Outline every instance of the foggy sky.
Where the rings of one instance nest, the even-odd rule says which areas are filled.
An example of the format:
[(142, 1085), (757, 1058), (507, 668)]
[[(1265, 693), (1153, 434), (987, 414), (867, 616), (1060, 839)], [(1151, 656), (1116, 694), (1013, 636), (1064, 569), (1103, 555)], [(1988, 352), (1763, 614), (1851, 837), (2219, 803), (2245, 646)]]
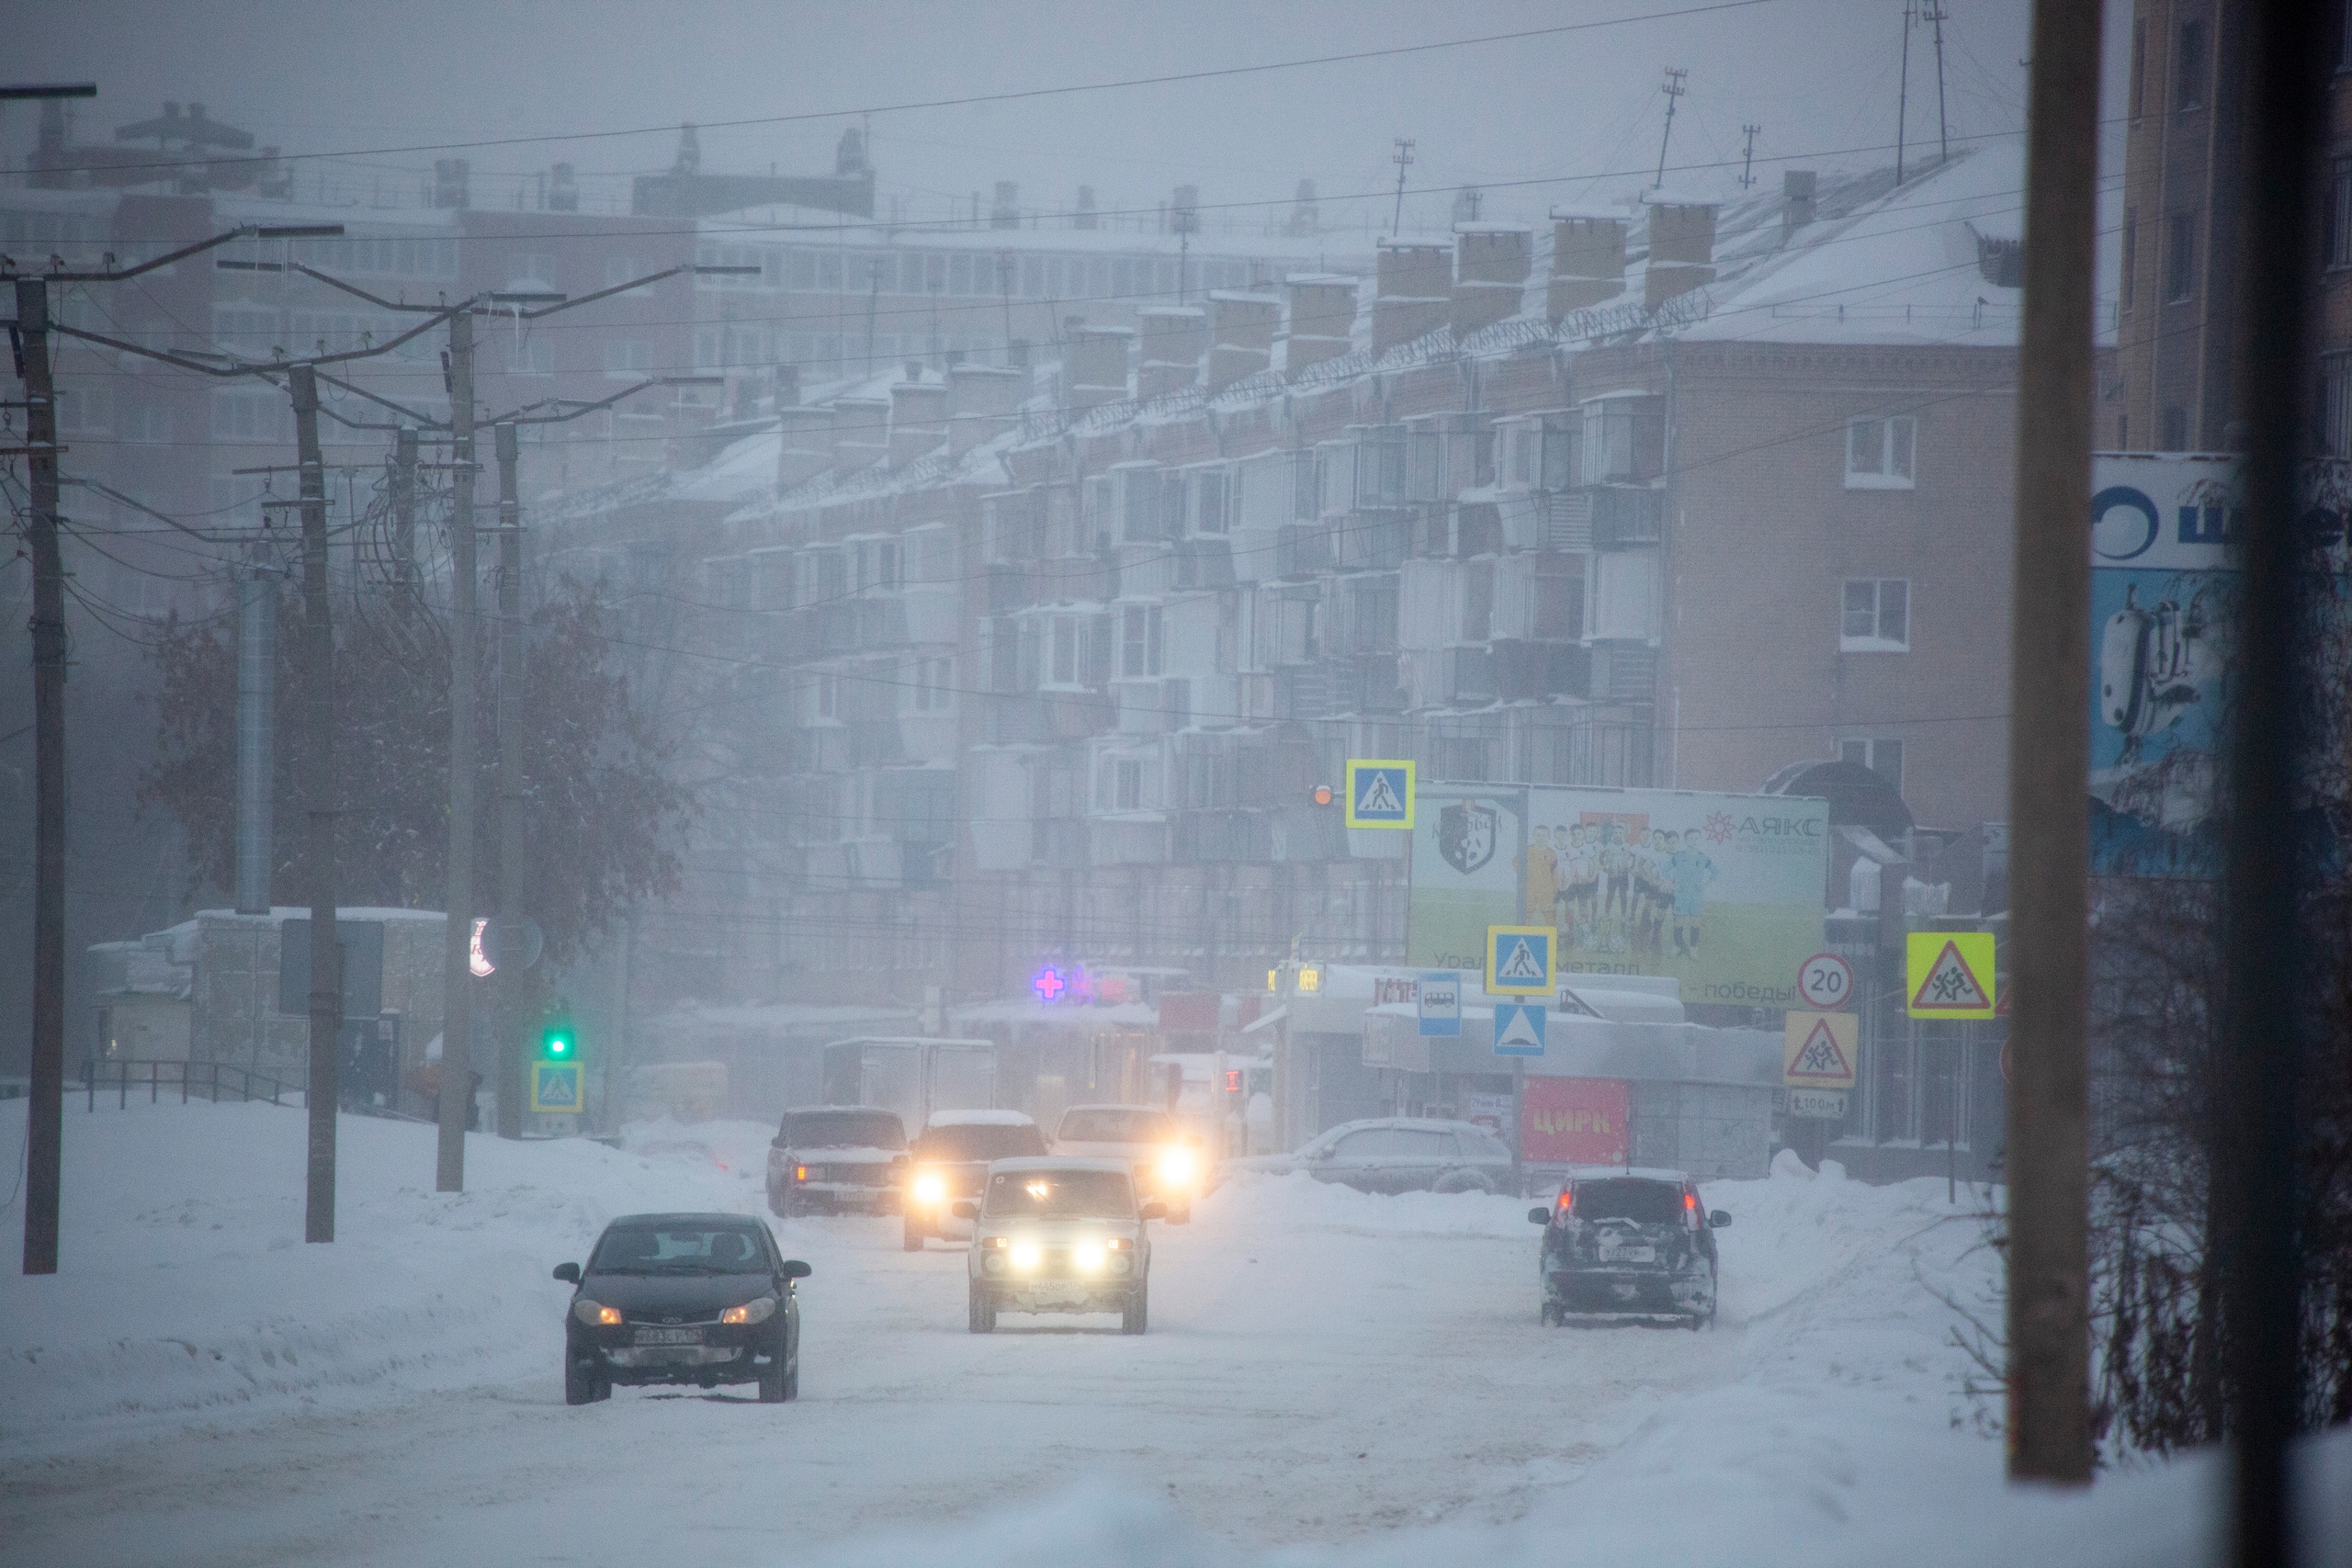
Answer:
[[(511, 136), (651, 128), (643, 135), (472, 149), (476, 206), (507, 206), (515, 182), (561, 158), (578, 164), (592, 199), (626, 186), (600, 178), (667, 167), (678, 123), (823, 111), (1389, 47), (1676, 8), (1674, 0), (1434, 5), (1308, 0), (1190, 0), (1182, 5), (695, 4), (492, 3), (166, 5), (17, 0), (8, 22), (11, 80), (96, 79), (102, 96), (79, 110), (84, 139), (110, 141), (114, 127), (188, 100), (297, 156)], [(924, 218), (1012, 178), (1025, 206), (1065, 204), (1087, 182), (1103, 205), (1153, 205), (1179, 182), (1199, 184), (1204, 202), (1285, 201), (1301, 176), (1318, 182), (1329, 222), (1357, 220), (1330, 198), (1365, 192), (1385, 216), (1392, 137), (1417, 140), (1412, 186), (1492, 185), (1487, 217), (1538, 218), (1553, 203), (1602, 199), (1646, 185), (1658, 153), (1661, 67), (1688, 67), (1671, 163), (1737, 159), (1743, 124), (1758, 123), (1759, 177), (1777, 184), (1780, 156), (1823, 167), (1890, 162), (1895, 127), (1902, 0), (1770, 0), (1746, 9), (1539, 39), (1255, 75), (992, 105), (880, 113), (872, 121), (881, 194)], [(2022, 120), (2028, 0), (1947, 0), (1945, 89), (1955, 136), (2015, 130)], [(705, 169), (827, 173), (844, 118), (704, 131)], [(1931, 145), (1937, 130), (1934, 55), (1924, 28), (1911, 45), (1910, 139)], [(15, 105), (0, 116), (0, 142), (19, 164), (32, 137), (33, 110)], [(387, 175), (429, 167), (433, 152), (355, 157)], [(1668, 186), (1721, 188), (1726, 175), (1669, 172)], [(1428, 197), (1419, 220), (1442, 224), (1443, 199)]]

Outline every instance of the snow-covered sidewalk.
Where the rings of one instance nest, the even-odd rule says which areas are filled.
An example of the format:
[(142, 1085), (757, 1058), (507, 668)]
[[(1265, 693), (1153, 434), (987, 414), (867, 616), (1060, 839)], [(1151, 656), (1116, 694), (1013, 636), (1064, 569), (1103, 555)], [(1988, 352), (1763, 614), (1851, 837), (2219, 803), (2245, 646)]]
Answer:
[[(0, 1285), (0, 1559), (100, 1563), (511, 1562), (1036, 1565), (1560, 1563), (2208, 1562), (2215, 1468), (2204, 1459), (2109, 1478), (2082, 1497), (2009, 1491), (1936, 1291), (1978, 1300), (1996, 1280), (1973, 1219), (1934, 1181), (1876, 1189), (1787, 1166), (1765, 1181), (1710, 1184), (1708, 1202), (1726, 1210), (1722, 1318), (1712, 1333), (1541, 1327), (1524, 1204), (1477, 1196), (1374, 1198), (1295, 1178), (1234, 1182), (1157, 1237), (1152, 1334), (1131, 1341), (1080, 1320), (1015, 1319), (989, 1339), (964, 1333), (960, 1251), (900, 1252), (894, 1221), (779, 1222), (786, 1251), (808, 1258), (802, 1402), (778, 1410), (729, 1396), (625, 1392), (605, 1406), (563, 1407), (557, 1373), (565, 1288), (548, 1277), (616, 1213), (686, 1207), (760, 1211), (764, 1126), (633, 1126), (624, 1148), (469, 1140), (468, 1193), (433, 1193), (431, 1129), (345, 1118), (338, 1244), (300, 1244), (301, 1116), (271, 1106), (165, 1107), (68, 1117), (64, 1272)], [(2352, 1496), (2352, 1444), (2325, 1448), (2335, 1493)], [(0, 1156), (22, 1146), (20, 1102), (0, 1108)], [(22, 1204), (5, 1214), (12, 1259)]]

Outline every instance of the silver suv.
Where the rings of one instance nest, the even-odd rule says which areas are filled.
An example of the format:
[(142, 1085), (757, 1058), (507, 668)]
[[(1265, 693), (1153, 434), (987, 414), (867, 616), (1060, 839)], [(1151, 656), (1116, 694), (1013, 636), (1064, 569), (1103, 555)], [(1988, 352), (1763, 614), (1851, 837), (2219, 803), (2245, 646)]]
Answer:
[(1040, 1156), (999, 1160), (989, 1166), (978, 1200), (957, 1201), (951, 1212), (976, 1224), (968, 1267), (968, 1327), (973, 1334), (993, 1332), (1000, 1312), (1119, 1313), (1124, 1334), (1147, 1332), (1151, 1248), (1146, 1221), (1165, 1217), (1165, 1205), (1157, 1199), (1138, 1201), (1131, 1168), (1122, 1159)]

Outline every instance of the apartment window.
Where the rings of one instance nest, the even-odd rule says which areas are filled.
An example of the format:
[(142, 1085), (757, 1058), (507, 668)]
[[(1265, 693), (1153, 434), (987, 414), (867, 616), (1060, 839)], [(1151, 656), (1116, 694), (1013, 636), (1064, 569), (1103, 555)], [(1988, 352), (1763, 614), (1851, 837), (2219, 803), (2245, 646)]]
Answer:
[(1126, 678), (1156, 676), (1161, 673), (1164, 635), (1162, 609), (1157, 606), (1130, 606), (1124, 610), (1121, 651), (1121, 675)]
[[(61, 434), (98, 433), (109, 430), (112, 423), (111, 394), (105, 389), (76, 388), (53, 393), (57, 428)], [(283, 404), (285, 400), (274, 391), (266, 395), (269, 400)]]
[(2135, 122), (2143, 117), (2144, 99), (2144, 79), (2146, 57), (2146, 23), (2144, 17), (2134, 20), (2132, 30), (2129, 91), (2129, 118)]
[(2352, 266), (2352, 157), (2337, 157), (2333, 162), (2325, 249), (2325, 264), (2331, 267)]
[(2175, 59), (2175, 107), (2177, 112), (2188, 112), (2205, 107), (2209, 64), (2207, 55), (2207, 23), (2201, 19), (2183, 22), (2178, 30)]
[(1196, 532), (1205, 535), (1221, 535), (1227, 532), (1227, 477), (1223, 471), (1204, 470), (1194, 476), (1197, 523)]
[(508, 342), (507, 368), (511, 374), (548, 375), (553, 373), (555, 367), (551, 341), (535, 334), (518, 339), (510, 337)]
[(1847, 580), (1843, 586), (1840, 650), (1846, 652), (1896, 652), (1908, 650), (1908, 585), (1906, 580)]
[(1051, 683), (1057, 685), (1075, 685), (1078, 680), (1079, 647), (1079, 629), (1075, 617), (1059, 615), (1052, 621)]
[(1911, 416), (1858, 418), (1849, 421), (1844, 483), (1847, 489), (1914, 489), (1917, 421)]
[(831, 674), (820, 674), (815, 678), (813, 684), (813, 705), (816, 717), (822, 720), (831, 720), (839, 717), (839, 678)]
[(1896, 738), (1844, 739), (1839, 744), (1839, 760), (1864, 767), (1875, 773), (1899, 792), (1902, 786), (1904, 742)]
[(1114, 759), (1109, 770), (1112, 808), (1121, 810), (1137, 810), (1142, 803), (1143, 765), (1140, 760)]
[(2137, 237), (2136, 209), (2126, 208), (2120, 234), (2121, 260), (2120, 285), (2120, 306), (2127, 311), (2132, 308), (2136, 296)]
[(554, 286), (556, 265), (552, 255), (540, 253), (512, 253), (509, 258), (509, 276), (512, 283), (532, 282), (550, 288)]
[(2352, 457), (2352, 355), (2337, 354), (2323, 356), (2319, 405), (2320, 427), (2318, 434), (2322, 455), (2334, 457)]
[(2189, 448), (2188, 415), (2185, 406), (2167, 406), (2162, 412), (2158, 450), (2183, 451)]
[(2192, 298), (2195, 283), (2195, 254), (2196, 241), (2194, 214), (2177, 213), (2167, 216), (2164, 264), (2164, 297), (2167, 303), (2186, 302)]
[(943, 658), (926, 658), (913, 662), (912, 702), (916, 710), (925, 712), (944, 711), (952, 706), (952, 660)]
[(604, 344), (605, 367), (608, 376), (635, 377), (650, 373), (652, 366), (651, 345), (641, 340), (610, 340)]

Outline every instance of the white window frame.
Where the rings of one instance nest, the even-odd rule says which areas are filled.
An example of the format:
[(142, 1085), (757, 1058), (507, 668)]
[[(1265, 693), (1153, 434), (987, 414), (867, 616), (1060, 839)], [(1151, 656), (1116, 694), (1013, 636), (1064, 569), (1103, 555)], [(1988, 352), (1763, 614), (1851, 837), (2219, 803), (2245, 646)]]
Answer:
[[(1841, 586), (1839, 630), (1839, 650), (1846, 653), (1898, 653), (1909, 651), (1913, 617), (1911, 585), (1906, 579), (1847, 579)], [(1891, 587), (1898, 590), (1900, 636), (1884, 635), (1889, 617), (1886, 591)], [(1870, 601), (1866, 611), (1857, 608), (1856, 589), (1868, 589)], [(1866, 615), (1866, 622), (1855, 618)]]
[(652, 359), (651, 344), (640, 339), (607, 339), (603, 346), (605, 371), (608, 378), (639, 379), (650, 373)]
[(1857, 416), (1847, 422), (1844, 461), (1844, 488), (1850, 490), (1913, 490), (1917, 487), (1917, 424), (1916, 415)]

